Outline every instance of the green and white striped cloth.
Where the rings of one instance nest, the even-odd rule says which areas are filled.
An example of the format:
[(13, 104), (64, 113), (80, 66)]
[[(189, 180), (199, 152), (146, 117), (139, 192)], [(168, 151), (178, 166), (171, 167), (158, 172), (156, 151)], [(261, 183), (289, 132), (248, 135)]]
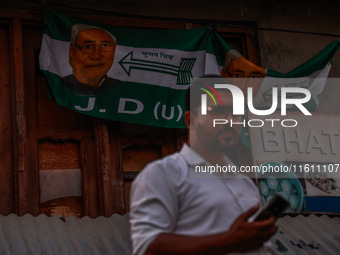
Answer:
[[(98, 23), (72, 16), (56, 10), (46, 5), (44, 11), (44, 31), (40, 54), (40, 68), (47, 79), (49, 95), (54, 98), (58, 104), (64, 106), (81, 113), (96, 117), (119, 121), (164, 127), (181, 128), (185, 127), (183, 116), (185, 110), (183, 105), (185, 93), (192, 78), (196, 78), (206, 74), (219, 74), (227, 52), (233, 48), (227, 44), (215, 30), (205, 27), (187, 30), (183, 29), (151, 29), (122, 27)], [(76, 23), (98, 26), (112, 33), (117, 39), (117, 46), (113, 65), (106, 75), (121, 81), (117, 86), (96, 95), (87, 96), (75, 94), (64, 86), (61, 78), (72, 74), (72, 69), (69, 63), (69, 55), (70, 35), (71, 27)], [(288, 74), (281, 74), (268, 69), (267, 76), (284, 77), (308, 76), (317, 73), (328, 74), (331, 59), (339, 46), (339, 41), (334, 41), (315, 57), (305, 63)], [(316, 89), (318, 94), (322, 92), (323, 87)]]

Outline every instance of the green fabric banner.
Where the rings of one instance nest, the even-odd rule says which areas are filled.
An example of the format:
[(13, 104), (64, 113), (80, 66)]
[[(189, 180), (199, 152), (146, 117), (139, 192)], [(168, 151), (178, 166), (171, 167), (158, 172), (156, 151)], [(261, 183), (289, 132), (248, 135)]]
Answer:
[[(40, 55), (40, 67), (47, 79), (50, 95), (55, 99), (57, 103), (78, 112), (96, 117), (120, 121), (165, 127), (184, 128), (183, 113), (184, 113), (183, 98), (192, 78), (201, 76), (205, 74), (218, 74), (222, 66), (227, 51), (231, 49), (216, 32), (206, 27), (188, 30), (184, 29), (179, 30), (132, 28), (101, 24), (71, 16), (46, 6), (44, 10), (44, 23), (45, 27)], [(80, 81), (79, 76), (89, 76), (98, 63), (104, 66), (105, 55), (101, 61), (99, 54), (110, 55), (112, 48), (110, 43), (98, 45), (100, 38), (96, 35), (96, 40), (79, 42), (71, 49), (70, 45), (71, 37), (71, 29), (74, 24), (82, 24), (99, 27), (112, 34), (117, 40), (117, 46), (114, 53), (112, 65), (107, 72), (99, 90), (86, 90), (86, 82)], [(80, 53), (91, 55), (98, 54), (85, 60), (83, 65), (90, 68), (82, 73), (77, 68), (85, 58)], [(75, 88), (79, 85), (82, 89)], [(97, 47), (93, 51), (92, 47)]]
[[(196, 78), (206, 74), (220, 74), (227, 52), (232, 49), (215, 30), (205, 27), (190, 29), (151, 29), (122, 27), (98, 23), (75, 17), (45, 6), (44, 11), (44, 23), (45, 27), (40, 54), (40, 67), (47, 79), (49, 95), (55, 99), (58, 104), (69, 108), (80, 113), (105, 119), (156, 126), (176, 128), (185, 128), (183, 117), (184, 111), (184, 96), (192, 78)], [(266, 71), (268, 76), (279, 77), (295, 77), (300, 75), (307, 76), (331, 66), (329, 63), (339, 46), (339, 41), (334, 41), (315, 57), (305, 63), (288, 74), (281, 74), (271, 70)]]

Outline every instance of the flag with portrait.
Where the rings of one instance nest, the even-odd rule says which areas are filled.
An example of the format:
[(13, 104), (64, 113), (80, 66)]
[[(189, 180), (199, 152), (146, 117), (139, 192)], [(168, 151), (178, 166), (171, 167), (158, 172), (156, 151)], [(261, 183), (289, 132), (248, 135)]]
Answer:
[[(44, 19), (45, 29), (40, 54), (40, 67), (48, 82), (49, 95), (55, 99), (57, 103), (78, 112), (96, 117), (126, 122), (166, 127), (185, 128), (183, 118), (184, 110), (184, 96), (192, 78), (201, 76), (205, 74), (218, 74), (223, 64), (225, 54), (231, 47), (226, 44), (216, 31), (206, 27), (188, 30), (184, 29), (171, 30), (167, 29), (149, 29), (124, 27), (101, 24), (71, 16), (47, 6), (46, 5)], [(84, 93), (84, 89), (77, 90), (77, 85), (86, 85), (86, 81), (91, 79), (91, 71), (81, 71), (82, 61), (91, 53), (93, 59), (98, 58), (96, 51), (106, 56), (112, 53), (110, 48), (111, 40), (106, 38), (106, 47), (104, 41), (94, 43), (87, 37), (91, 34), (86, 33), (87, 39), (72, 46), (71, 39), (71, 29), (76, 24), (98, 27), (112, 35), (116, 38), (117, 42), (112, 65), (104, 76), (109, 80), (115, 79), (115, 84), (104, 91)], [(92, 67), (96, 64), (86, 64)], [(80, 81), (81, 75), (85, 78)]]
[[(185, 110), (184, 103), (185, 94), (192, 78), (197, 78), (207, 74), (220, 74), (224, 64), (227, 52), (234, 49), (226, 43), (216, 30), (206, 27), (190, 29), (153, 29), (122, 27), (99, 23), (66, 14), (46, 5), (44, 11), (44, 31), (40, 54), (40, 67), (47, 80), (49, 94), (58, 104), (77, 112), (95, 117), (119, 121), (164, 127), (179, 128), (185, 128), (183, 116)], [(339, 41), (334, 41), (316, 56), (286, 75), (267, 69), (267, 75), (274, 77), (285, 77), (319, 75), (327, 77), (333, 56), (339, 47)], [(261, 86), (257, 102), (260, 106), (265, 105), (270, 94), (270, 87)], [(312, 110), (316, 108), (319, 98), (324, 86), (316, 84), (309, 86), (315, 95), (314, 100), (310, 105)], [(89, 33), (82, 32), (82, 39), (74, 40), (72, 31), (77, 23), (76, 30), (85, 31), (88, 26), (98, 28)], [(91, 62), (86, 62), (91, 56)]]

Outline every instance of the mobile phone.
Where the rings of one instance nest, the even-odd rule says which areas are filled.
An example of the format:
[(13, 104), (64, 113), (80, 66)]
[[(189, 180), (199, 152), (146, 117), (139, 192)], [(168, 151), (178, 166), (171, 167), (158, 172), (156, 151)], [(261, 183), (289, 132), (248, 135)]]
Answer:
[(279, 218), (282, 213), (290, 204), (285, 198), (278, 194), (276, 194), (268, 203), (259, 214), (255, 219), (255, 221), (261, 221), (269, 218), (272, 216), (276, 217), (274, 218)]

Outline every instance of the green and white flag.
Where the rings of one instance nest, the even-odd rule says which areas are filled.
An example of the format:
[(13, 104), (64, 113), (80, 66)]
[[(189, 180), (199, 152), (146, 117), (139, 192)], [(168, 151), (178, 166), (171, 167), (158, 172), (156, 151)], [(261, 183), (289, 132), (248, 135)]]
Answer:
[[(131, 28), (101, 24), (71, 16), (46, 6), (44, 10), (44, 23), (45, 27), (40, 54), (40, 67), (48, 81), (49, 94), (55, 99), (57, 103), (78, 112), (96, 117), (126, 122), (166, 127), (185, 128), (183, 116), (185, 110), (183, 105), (185, 93), (192, 79), (207, 74), (219, 74), (223, 65), (225, 53), (232, 48), (213, 30), (206, 27), (187, 30), (183, 29), (179, 30)], [(104, 92), (94, 95), (79, 95), (69, 90), (62, 82), (62, 78), (71, 75), (73, 71), (69, 63), (70, 30), (75, 23), (79, 23), (96, 26), (104, 29), (114, 35), (117, 39), (117, 47), (111, 69), (107, 72), (107, 76), (121, 81), (118, 85)]]
[[(40, 54), (40, 67), (48, 81), (49, 95), (55, 99), (57, 103), (78, 112), (96, 117), (126, 122), (166, 127), (184, 128), (184, 97), (191, 79), (207, 74), (220, 74), (227, 52), (233, 48), (224, 41), (215, 30), (205, 27), (187, 30), (149, 29), (123, 27), (97, 23), (65, 14), (45, 5), (44, 23), (45, 27)], [(111, 69), (107, 73), (108, 77), (121, 81), (118, 85), (104, 92), (93, 95), (79, 95), (68, 89), (62, 79), (71, 75), (73, 71), (69, 63), (70, 30), (75, 23), (80, 23), (100, 27), (112, 33), (117, 39), (117, 47)], [(271, 95), (272, 87), (293, 86), (308, 88), (312, 93), (312, 99), (305, 106), (311, 111), (315, 111), (319, 103), (319, 98), (323, 90), (330, 69), (333, 56), (339, 48), (340, 42), (337, 40), (332, 42), (317, 55), (286, 74), (268, 70), (259, 91), (254, 99), (254, 105), (258, 107), (267, 107), (271, 105)], [(298, 82), (292, 84), (291, 80), (285, 83), (283, 78), (299, 78)], [(280, 82), (276, 83), (266, 78), (280, 78)], [(300, 79), (306, 78), (304, 82)]]
[[(266, 71), (266, 76), (257, 95), (254, 99), (254, 103), (257, 107), (261, 107), (265, 108), (271, 106), (272, 102), (272, 88), (275, 87), (281, 88), (282, 87), (299, 87), (308, 89), (311, 93), (312, 98), (304, 106), (311, 111), (316, 111), (319, 104), (320, 98), (326, 84), (333, 58), (340, 46), (340, 40), (334, 40), (316, 55), (291, 71), (285, 74), (268, 69)], [(294, 110), (293, 106), (287, 106), (292, 110)]]

